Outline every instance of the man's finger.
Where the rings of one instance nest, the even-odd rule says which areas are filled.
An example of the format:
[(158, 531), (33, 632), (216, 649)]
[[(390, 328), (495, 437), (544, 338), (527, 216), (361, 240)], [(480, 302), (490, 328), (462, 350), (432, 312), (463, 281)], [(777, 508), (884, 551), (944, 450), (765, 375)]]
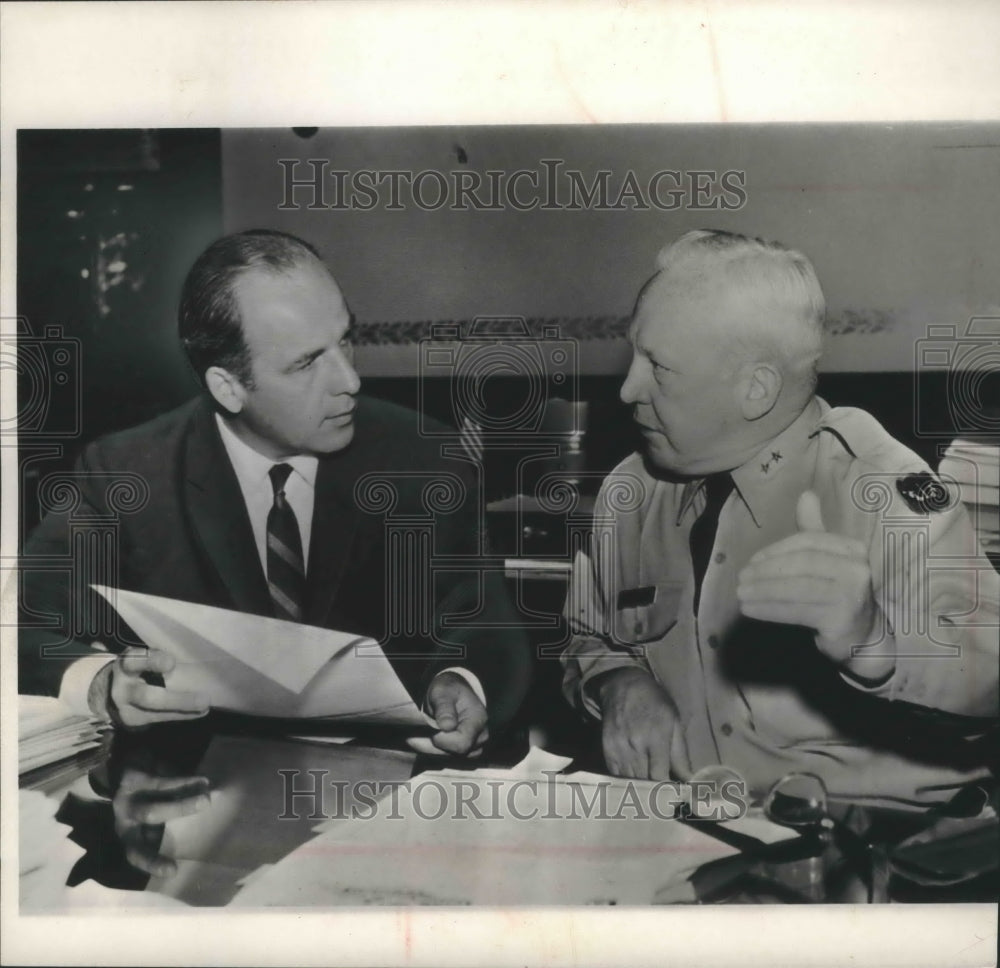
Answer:
[(440, 732), (431, 737), (432, 743), (440, 749), (450, 753), (462, 754), (466, 752), (472, 747), (475, 731), (470, 724), (461, 724), (458, 728), (445, 732)]
[[(664, 735), (648, 741), (648, 778), (655, 780), (664, 780), (670, 777), (671, 766), (668, 737)], [(676, 726), (671, 732), (672, 734), (677, 732)]]
[(752, 603), (761, 604), (769, 602), (784, 604), (817, 605), (826, 605), (838, 601), (838, 586), (830, 579), (808, 576), (797, 578), (786, 576), (776, 576), (748, 581), (740, 581), (737, 587), (737, 598), (741, 604)]
[(458, 693), (454, 683), (449, 682), (449, 676), (443, 675), (436, 678), (431, 685), (427, 694), (427, 702), (430, 707), (432, 717), (442, 731), (454, 730), (458, 722), (458, 715), (456, 706)]
[(626, 771), (625, 775), (639, 779), (646, 779), (649, 775), (649, 753), (648, 746), (643, 736), (639, 735), (630, 735), (628, 739), (624, 767)]
[(434, 706), (432, 715), (441, 731), (446, 732), (452, 731), (458, 728), (459, 722), (454, 701), (449, 699), (440, 701)]
[(682, 780), (688, 780), (693, 772), (690, 760), (690, 756), (683, 731), (678, 724), (673, 731), (671, 739), (670, 763), (672, 774)]
[(177, 690), (171, 690), (141, 682), (130, 683), (127, 697), (129, 704), (142, 711), (158, 713), (174, 713), (193, 716), (205, 715), (209, 710), (209, 704), (206, 697), (196, 692)]
[(120, 669), (127, 674), (131, 676), (137, 676), (150, 669), (149, 661), (149, 654), (146, 650), (130, 649), (119, 656), (117, 663)]
[(161, 649), (150, 649), (148, 653), (148, 671), (158, 673), (162, 675), (169, 673), (175, 668), (176, 661), (173, 655)]
[(754, 602), (741, 603), (741, 613), (747, 617), (760, 620), (785, 624), (795, 624), (815, 628), (817, 616), (813, 612), (818, 606), (809, 606), (796, 603)]
[(840, 585), (845, 577), (851, 574), (852, 562), (841, 562), (836, 559), (819, 559), (811, 553), (802, 553), (749, 565), (739, 573), (737, 580), (738, 587), (773, 581), (793, 581), (801, 579), (820, 584), (827, 583)]
[(807, 489), (800, 497), (796, 509), (796, 522), (800, 531), (807, 532), (826, 532), (822, 516), (820, 502), (815, 492)]
[(154, 793), (179, 799), (189, 796), (194, 796), (210, 792), (210, 780), (203, 776), (155, 776), (136, 770), (130, 770), (124, 774), (119, 788), (134, 793)]
[(602, 750), (607, 770), (612, 775), (624, 775), (622, 758), (620, 754), (620, 744), (615, 730), (605, 723), (602, 733)]
[(443, 751), (434, 745), (430, 737), (422, 736), (416, 736), (412, 737), (407, 737), (405, 741), (409, 747), (419, 754), (426, 755), (441, 756), (445, 755)]
[(867, 551), (864, 545), (856, 539), (841, 535), (824, 532), (798, 532), (758, 551), (751, 557), (748, 564), (752, 564), (797, 552), (809, 552), (831, 557), (858, 558), (867, 558)]
[(126, 847), (125, 855), (128, 863), (138, 870), (155, 877), (165, 878), (174, 875), (178, 869), (175, 861), (160, 854), (156, 851), (148, 848), (135, 845)]
[(130, 676), (136, 676), (147, 673), (167, 674), (173, 670), (176, 663), (174, 657), (169, 653), (159, 649), (142, 650), (138, 649), (130, 649), (119, 657), (118, 662), (122, 670)]
[(138, 801), (133, 803), (128, 815), (133, 820), (147, 824), (160, 824), (178, 818), (195, 814), (207, 808), (210, 804), (210, 797), (206, 794), (200, 794), (191, 797), (180, 799)]

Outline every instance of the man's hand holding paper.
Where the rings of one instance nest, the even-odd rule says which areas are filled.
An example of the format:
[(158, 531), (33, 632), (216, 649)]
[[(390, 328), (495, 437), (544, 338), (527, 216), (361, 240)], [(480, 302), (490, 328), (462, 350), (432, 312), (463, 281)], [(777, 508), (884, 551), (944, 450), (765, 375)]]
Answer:
[(109, 718), (116, 724), (132, 729), (143, 728), (157, 723), (203, 717), (209, 712), (209, 700), (199, 692), (157, 685), (148, 681), (149, 677), (165, 677), (172, 672), (176, 664), (173, 655), (158, 648), (142, 649), (134, 648), (128, 650), (103, 668), (93, 680), (88, 698), (91, 707), (96, 714)]
[(455, 671), (446, 670), (435, 677), (427, 691), (426, 706), (440, 730), (430, 738), (415, 737), (408, 740), (408, 744), (418, 752), (428, 754), (477, 755), (489, 737), (485, 704), (467, 680)]

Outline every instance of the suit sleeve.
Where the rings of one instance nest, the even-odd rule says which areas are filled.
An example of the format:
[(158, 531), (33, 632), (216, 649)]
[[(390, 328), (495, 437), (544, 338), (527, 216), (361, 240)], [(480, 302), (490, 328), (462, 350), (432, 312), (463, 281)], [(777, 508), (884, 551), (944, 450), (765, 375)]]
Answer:
[(485, 527), (485, 510), (479, 507), (477, 490), (467, 474), (461, 474), (466, 496), (457, 511), (437, 516), (435, 554), (451, 560), (451, 565), (434, 575), (434, 633), (441, 653), (426, 667), (423, 683), (424, 692), (434, 675), (450, 667), (465, 667), (477, 677), (485, 693), (491, 735), (498, 736), (508, 726), (520, 708), (529, 688), (532, 674), (532, 658), (527, 636), (508, 595), (500, 561), (489, 559), (489, 547)]
[(57, 484), (50, 489), (52, 507), (26, 542), (18, 566), (18, 687), (20, 693), (58, 695), (64, 673), (75, 660), (83, 656), (105, 655), (91, 647), (94, 640), (112, 638), (100, 635), (100, 627), (107, 622), (107, 615), (98, 605), (88, 584), (112, 580), (120, 535), (114, 527), (105, 527), (113, 518), (103, 498), (107, 476), (100, 471), (97, 448), (92, 444), (77, 462), (71, 474), (52, 475)]

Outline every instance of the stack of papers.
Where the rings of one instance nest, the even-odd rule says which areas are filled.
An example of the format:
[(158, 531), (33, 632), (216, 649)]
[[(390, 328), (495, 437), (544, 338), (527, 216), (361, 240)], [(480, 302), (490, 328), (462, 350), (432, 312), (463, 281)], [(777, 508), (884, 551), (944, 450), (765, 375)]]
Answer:
[(18, 745), (19, 763), (18, 767), (19, 775), (71, 758), (99, 746), (101, 742), (100, 720), (74, 713), (55, 697), (20, 695), (18, 701), (19, 741)]
[(949, 445), (938, 469), (939, 476), (957, 481), (961, 497), (969, 512), (983, 549), (989, 553), (1000, 554), (1000, 447), (958, 438)]

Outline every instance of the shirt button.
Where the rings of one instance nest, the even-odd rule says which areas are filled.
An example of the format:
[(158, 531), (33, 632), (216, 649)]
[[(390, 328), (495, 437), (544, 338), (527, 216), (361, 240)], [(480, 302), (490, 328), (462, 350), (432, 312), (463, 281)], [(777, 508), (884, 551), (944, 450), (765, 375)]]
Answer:
[(718, 636), (713, 634), (708, 637), (708, 645), (713, 649), (717, 649), (720, 644)]
[(725, 736), (728, 737), (732, 735), (733, 729), (732, 725), (728, 723), (723, 723), (720, 728), (721, 733)]
[(634, 635), (641, 635), (643, 632), (643, 623), (640, 621), (635, 623), (634, 628)]
[(720, 551), (715, 554), (714, 559), (715, 563), (720, 564), (724, 563), (726, 559), (726, 554)]

